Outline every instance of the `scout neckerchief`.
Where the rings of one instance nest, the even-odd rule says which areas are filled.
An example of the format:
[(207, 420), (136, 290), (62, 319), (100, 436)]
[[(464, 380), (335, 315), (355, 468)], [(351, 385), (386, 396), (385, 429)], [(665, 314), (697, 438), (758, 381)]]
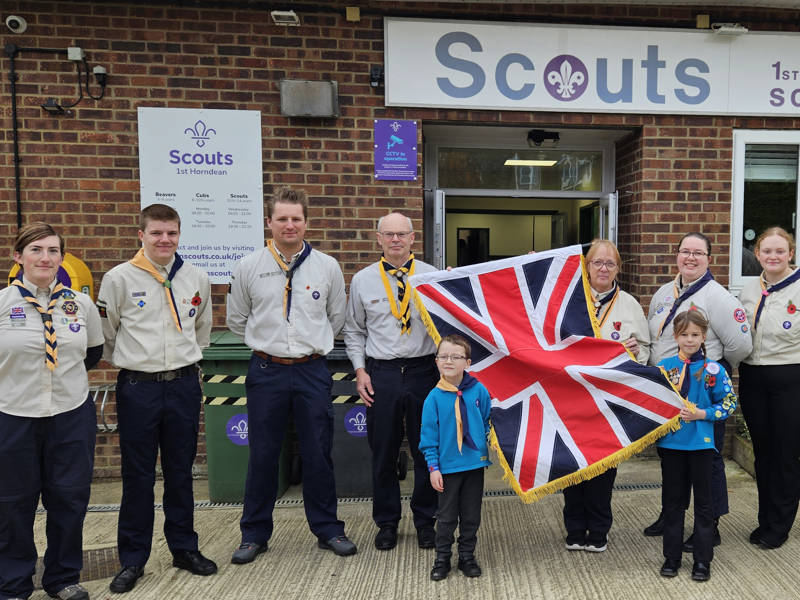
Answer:
[(753, 329), (757, 328), (761, 313), (765, 305), (766, 299), (769, 294), (780, 290), (800, 279), (800, 269), (795, 269), (792, 274), (777, 283), (773, 285), (767, 285), (764, 279), (764, 273), (759, 278), (762, 290), (762, 294), (757, 307), (754, 320)]
[(599, 299), (599, 293), (596, 293), (594, 289), (592, 289), (592, 297), (596, 311), (595, 316), (599, 318), (601, 312), (606, 304), (608, 305), (603, 314), (602, 319), (599, 319), (599, 326), (601, 329), (610, 314), (619, 294), (619, 289), (615, 280), (612, 289), (605, 293), (606, 295)]
[(151, 274), (164, 288), (168, 306), (172, 314), (173, 320), (179, 332), (182, 331), (182, 327), (179, 316), (176, 301), (172, 289), (172, 281), (176, 274), (183, 264), (183, 260), (176, 252), (173, 264), (166, 279), (162, 275), (146, 256), (143, 249), (140, 249), (134, 257), (129, 262), (133, 265)]
[[(413, 275), (415, 270), (414, 256), (412, 252), (409, 257), (408, 261), (401, 267), (395, 267), (388, 262), (382, 255), (381, 260), (381, 276), (393, 316), (400, 321), (401, 329), (401, 334), (410, 334), (410, 302), (414, 292), (413, 288), (404, 281), (403, 277)], [(392, 292), (387, 273), (396, 277), (398, 290), (397, 300)]]
[(292, 279), (297, 269), (311, 253), (311, 246), (307, 242), (303, 241), (303, 248), (293, 265), (290, 268), (281, 257), (274, 244), (274, 239), (269, 239), (267, 246), (273, 257), (285, 274), (286, 278), (283, 301), (284, 314), (287, 321), (289, 321), (291, 307), (292, 291)]
[(680, 296), (677, 284), (673, 282), (673, 291), (675, 299), (673, 305), (661, 326), (658, 334), (659, 338), (667, 326), (672, 320), (677, 313), (678, 309), (682, 303), (710, 282), (714, 280), (713, 276), (708, 269), (702, 277), (687, 287)]
[(687, 358), (685, 354), (680, 350), (678, 354), (678, 357), (683, 363), (678, 384), (678, 388), (682, 397), (688, 401), (690, 386), (690, 377), (688, 376), (690, 372), (690, 364), (703, 359), (703, 367), (697, 374), (697, 379), (701, 381), (704, 372), (706, 359), (702, 350), (699, 350), (691, 356)]
[(24, 285), (21, 279), (21, 273), (13, 280), (12, 285), (16, 286), (22, 297), (32, 305), (39, 312), (43, 322), (45, 342), (45, 363), (48, 369), (53, 371), (58, 364), (57, 355), (57, 342), (52, 317), (55, 306), (62, 293), (66, 288), (58, 281), (54, 287), (47, 309), (43, 308), (37, 301), (35, 297)]
[(469, 424), (466, 405), (462, 392), (476, 384), (477, 380), (468, 373), (464, 372), (462, 380), (457, 387), (448, 381), (442, 376), (435, 387), (448, 392), (454, 392), (456, 396), (454, 407), (455, 417), (457, 429), (457, 443), (459, 452), (462, 453), (462, 443), (474, 450), (478, 449), (469, 431)]

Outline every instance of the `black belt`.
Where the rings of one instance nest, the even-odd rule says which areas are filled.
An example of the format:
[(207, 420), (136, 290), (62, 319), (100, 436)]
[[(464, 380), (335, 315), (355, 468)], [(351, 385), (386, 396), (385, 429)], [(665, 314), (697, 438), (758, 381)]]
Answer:
[(142, 381), (163, 382), (181, 378), (190, 375), (195, 375), (197, 372), (197, 365), (193, 364), (177, 369), (158, 372), (145, 372), (123, 369), (124, 376), (137, 381)]
[(290, 365), (303, 363), (320, 358), (322, 355), (316, 353), (309, 355), (293, 358), (287, 358), (274, 356), (258, 351), (253, 350), (253, 354), (258, 357), (268, 361), (284, 365)]
[(422, 365), (426, 366), (434, 364), (435, 356), (431, 354), (418, 357), (413, 357), (405, 358), (405, 357), (390, 359), (377, 359), (369, 357), (367, 359), (374, 362), (374, 363), (382, 368), (393, 368), (402, 370), (408, 367), (418, 366)]

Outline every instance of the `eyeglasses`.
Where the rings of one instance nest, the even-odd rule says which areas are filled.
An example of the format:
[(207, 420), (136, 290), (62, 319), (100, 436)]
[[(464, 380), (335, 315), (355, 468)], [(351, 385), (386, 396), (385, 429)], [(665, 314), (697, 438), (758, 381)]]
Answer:
[(410, 232), (378, 232), (381, 236), (388, 239), (392, 239), (396, 237), (401, 240), (407, 239), (406, 238), (413, 233), (409, 231)]
[(707, 252), (699, 250), (691, 250), (683, 249), (678, 251), (678, 254), (685, 258), (691, 257), (696, 258), (708, 256)]
[(604, 267), (609, 271), (617, 268), (618, 265), (612, 261), (604, 261), (599, 259), (597, 260), (593, 260), (589, 261), (592, 266), (597, 269), (600, 269)]
[(435, 358), (441, 362), (455, 362), (466, 359), (466, 356), (462, 355), (437, 355)]

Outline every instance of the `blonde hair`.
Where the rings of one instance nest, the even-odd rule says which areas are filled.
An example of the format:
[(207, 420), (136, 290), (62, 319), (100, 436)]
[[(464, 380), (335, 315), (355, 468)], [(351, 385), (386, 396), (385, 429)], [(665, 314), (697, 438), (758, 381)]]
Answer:
[(586, 262), (590, 262), (601, 247), (605, 247), (610, 250), (617, 264), (617, 269), (618, 273), (621, 272), (621, 265), (622, 263), (620, 254), (615, 244), (608, 240), (606, 240), (597, 238), (591, 241), (591, 245), (585, 256)]
[(793, 236), (783, 228), (778, 226), (774, 226), (767, 229), (759, 235), (755, 243), (754, 249), (755, 253), (759, 251), (762, 241), (768, 237), (776, 235), (786, 240), (791, 254), (793, 254), (795, 250), (795, 241)]

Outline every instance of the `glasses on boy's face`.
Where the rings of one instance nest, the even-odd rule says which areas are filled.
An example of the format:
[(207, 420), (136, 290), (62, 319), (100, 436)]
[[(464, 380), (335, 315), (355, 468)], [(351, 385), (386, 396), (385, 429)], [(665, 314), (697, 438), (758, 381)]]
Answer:
[(436, 355), (436, 359), (441, 362), (455, 362), (466, 359), (466, 356), (462, 355)]

